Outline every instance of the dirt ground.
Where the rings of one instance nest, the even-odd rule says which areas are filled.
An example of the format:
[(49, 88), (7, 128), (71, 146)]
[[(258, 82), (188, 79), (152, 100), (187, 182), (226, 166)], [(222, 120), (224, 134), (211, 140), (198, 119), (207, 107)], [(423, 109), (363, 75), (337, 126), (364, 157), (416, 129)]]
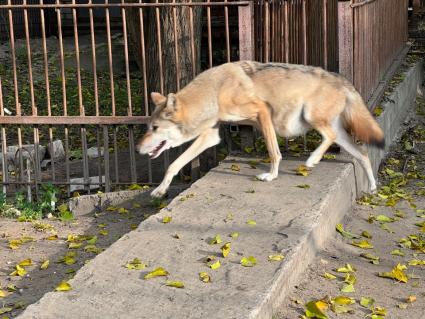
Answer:
[[(419, 98), (417, 103), (419, 112), (410, 121), (406, 122), (404, 136), (395, 145), (381, 169), (380, 179), (381, 187), (391, 182), (391, 171), (384, 171), (388, 168), (401, 173), (408, 180), (407, 185), (400, 187), (413, 196), (411, 202), (416, 208), (411, 206), (407, 200), (401, 200), (394, 206), (378, 206), (374, 207), (357, 204), (353, 212), (350, 212), (342, 223), (345, 230), (358, 235), (366, 231), (373, 237), (369, 239), (364, 237), (358, 240), (369, 240), (374, 249), (362, 249), (351, 245), (353, 240), (345, 238), (335, 231), (335, 238), (329, 242), (305, 273), (300, 283), (295, 287), (281, 307), (274, 319), (284, 319), (305, 318), (305, 303), (327, 297), (346, 296), (356, 299), (356, 303), (349, 306), (351, 313), (337, 314), (328, 309), (326, 313), (328, 318), (401, 318), (418, 319), (425, 318), (425, 265), (408, 265), (411, 260), (425, 260), (425, 246), (420, 251), (403, 247), (399, 244), (400, 239), (415, 234), (422, 236), (422, 244), (425, 245), (425, 229), (414, 224), (425, 222), (425, 117), (423, 112), (425, 108), (424, 98)], [(355, 292), (345, 293), (340, 291), (344, 283), (345, 274), (334, 271), (348, 263), (358, 270), (354, 273), (358, 281), (354, 284)], [(408, 283), (377, 276), (381, 272), (389, 272), (398, 264), (407, 265)], [(376, 306), (386, 308), (386, 317), (371, 317), (371, 310), (359, 304), (361, 297), (373, 298)], [(371, 215), (384, 215), (392, 218), (396, 217), (396, 222), (382, 223), (370, 219)], [(359, 255), (362, 253), (369, 253), (380, 257), (379, 265), (375, 265)], [(338, 277), (332, 280), (324, 277), (325, 272)], [(396, 248), (400, 250), (404, 256), (391, 254)], [(406, 301), (410, 297), (417, 300), (410, 303)]]
[[(82, 246), (75, 249), (69, 249), (69, 244), (73, 241), (67, 241), (69, 235), (98, 236), (94, 248), (105, 249), (121, 237), (138, 226), (140, 222), (152, 214), (156, 213), (158, 209), (152, 206), (149, 200), (142, 202), (136, 202), (130, 201), (119, 207), (114, 211), (105, 211), (97, 214), (93, 213), (78, 217), (72, 222), (62, 222), (58, 220), (45, 219), (38, 222), (19, 222), (9, 219), (0, 219), (0, 318), (12, 318), (18, 315), (24, 307), (37, 301), (47, 292), (54, 290), (61, 281), (70, 279), (79, 268), (96, 256), (96, 252), (87, 252), (84, 248), (88, 245), (87, 240), (82, 241)], [(28, 258), (31, 258), (32, 265), (23, 268), (28, 272), (23, 276), (13, 276), (9, 275), (15, 270), (15, 265)], [(59, 262), (70, 251), (76, 251), (75, 263), (69, 265)], [(9, 245), (11, 240), (22, 239), (29, 236), (32, 241), (19, 245), (17, 249), (11, 249)], [(46, 270), (40, 269), (41, 264), (48, 259), (50, 264)], [(3, 307), (14, 309), (3, 314)], [(118, 211), (122, 207), (128, 210)], [(78, 240), (73, 242), (78, 244)]]

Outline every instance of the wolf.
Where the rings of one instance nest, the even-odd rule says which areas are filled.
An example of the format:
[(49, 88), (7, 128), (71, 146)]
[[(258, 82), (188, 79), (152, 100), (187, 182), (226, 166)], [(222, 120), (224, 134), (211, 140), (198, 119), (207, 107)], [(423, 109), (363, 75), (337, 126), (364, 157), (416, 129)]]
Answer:
[(282, 157), (279, 148), (276, 134), (283, 137), (298, 136), (313, 128), (322, 135), (322, 143), (311, 153), (306, 162), (306, 166), (311, 168), (318, 164), (324, 154), (333, 143), (338, 144), (359, 161), (366, 172), (371, 192), (376, 191), (376, 182), (367, 152), (353, 141), (353, 137), (368, 144), (384, 148), (385, 141), (383, 132), (367, 108), (360, 95), (349, 81), (339, 74), (329, 72), (319, 67), (281, 63), (264, 63), (249, 61), (240, 61), (221, 65), (204, 71), (177, 93), (170, 93), (166, 96), (156, 92), (151, 92), (151, 98), (155, 106), (148, 125), (148, 131), (137, 143), (136, 150), (141, 154), (148, 154), (152, 159), (157, 157), (164, 151), (195, 139), (193, 143), (169, 166), (162, 182), (150, 195), (161, 198), (166, 192), (174, 176), (188, 163), (205, 150), (220, 143), (219, 122), (248, 122), (260, 129), (264, 137), (271, 162), (270, 171), (257, 175), (258, 180), (271, 181), (277, 178), (279, 165)]

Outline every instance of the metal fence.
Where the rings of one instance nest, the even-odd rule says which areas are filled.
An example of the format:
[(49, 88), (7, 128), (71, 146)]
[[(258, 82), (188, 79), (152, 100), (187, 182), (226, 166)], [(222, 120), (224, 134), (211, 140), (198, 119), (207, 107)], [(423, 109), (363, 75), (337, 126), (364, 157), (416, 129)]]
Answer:
[(394, 70), (391, 66), (396, 59), (401, 55), (406, 46), (408, 35), (408, 0), (353, 0), (353, 1), (339, 1), (339, 58), (340, 72), (350, 80), (368, 103), (370, 107), (374, 107), (382, 94), (385, 87), (385, 82)]
[[(135, 140), (143, 134), (152, 108), (148, 96), (149, 91), (157, 90), (163, 93), (178, 90), (203, 70), (222, 63), (242, 59), (310, 64), (337, 71), (339, 62), (341, 70), (353, 80), (364, 96), (372, 92), (403, 42), (404, 15), (384, 3), (390, 3), (400, 11), (405, 0), (369, 1), (363, 6), (343, 2), (345, 12), (337, 0), (301, 0), (235, 1), (190, 0), (165, 2), (136, 0), (98, 1), (53, 0), (49, 1), (0, 1), (0, 15), (5, 23), (4, 41), (0, 45), (0, 114), (2, 179), (3, 191), (12, 192), (23, 188), (36, 193), (42, 183), (52, 183), (63, 188), (68, 195), (79, 189), (89, 193), (93, 188), (109, 191), (121, 186), (136, 183), (159, 183), (170, 161), (177, 157), (184, 147), (169, 151), (152, 161), (135, 153)], [(384, 31), (388, 19), (392, 19), (392, 38)], [(337, 25), (348, 33), (342, 39)], [(195, 161), (192, 166), (194, 172), (202, 162)], [(366, 32), (374, 35), (366, 38), (360, 34)], [(353, 41), (348, 41), (350, 28)], [(33, 21), (29, 12), (38, 19)], [(345, 56), (354, 56), (351, 61)]]

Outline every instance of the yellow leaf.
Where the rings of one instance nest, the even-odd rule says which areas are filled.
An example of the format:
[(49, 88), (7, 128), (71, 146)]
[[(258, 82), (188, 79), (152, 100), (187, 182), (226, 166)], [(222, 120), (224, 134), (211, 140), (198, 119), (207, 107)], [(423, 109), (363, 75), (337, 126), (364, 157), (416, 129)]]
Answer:
[(271, 158), (269, 157), (262, 159), (261, 162), (266, 163), (271, 163)]
[(362, 240), (355, 242), (354, 240), (351, 244), (351, 245), (364, 249), (372, 249), (373, 247), (368, 240)]
[(75, 198), (80, 197), (80, 193), (78, 192), (74, 192), (72, 196), (74, 197), (72, 198)]
[(137, 229), (138, 225), (136, 224), (131, 224), (130, 226), (131, 230), (133, 230)]
[(348, 305), (356, 303), (354, 302), (356, 301), (352, 298), (344, 296), (338, 296), (336, 297), (331, 299), (331, 302), (340, 305)]
[(0, 298), (3, 298), (7, 296), (9, 294), (5, 291), (0, 289)]
[(221, 265), (220, 261), (218, 259), (217, 261), (209, 263), (209, 267), (213, 270), (214, 270), (218, 269)]
[(23, 267), (31, 266), (32, 265), (32, 261), (29, 257), (28, 259), (23, 260), (17, 264), (20, 266)]
[(137, 184), (133, 184), (129, 186), (128, 189), (131, 190), (142, 190), (143, 188), (143, 187)]
[(231, 170), (234, 171), (240, 171), (240, 167), (238, 165), (234, 164), (231, 165)]
[(412, 259), (414, 260), (410, 260), (408, 264), (410, 266), (416, 266), (425, 265), (425, 260), (424, 260)]
[(372, 238), (372, 236), (369, 232), (365, 231), (364, 231), (360, 234), (364, 237), (370, 239)]
[(75, 270), (70, 268), (71, 269), (68, 269), (64, 272), (67, 274), (71, 274), (77, 272)]
[(144, 276), (144, 279), (149, 279), (154, 278), (160, 276), (167, 276), (169, 274), (164, 268), (160, 267), (159, 267), (154, 270), (150, 272)]
[(372, 298), (361, 297), (360, 304), (361, 305), (364, 307), (369, 308), (374, 305), (375, 300)]
[(233, 232), (230, 234), (230, 238), (231, 237), (235, 239), (239, 237), (239, 233), (237, 232)]
[(47, 269), (49, 266), (49, 262), (50, 264), (49, 260), (46, 260), (41, 264), (40, 269), (43, 270)]
[(255, 258), (256, 257), (250, 256), (248, 257), (243, 257), (240, 261), (241, 265), (245, 267), (251, 267), (255, 266), (257, 262)]
[(94, 245), (96, 244), (98, 238), (95, 234), (93, 237), (87, 240), (87, 244)]
[(418, 298), (414, 295), (409, 295), (407, 299), (406, 300), (407, 303), (412, 303), (416, 301), (417, 299)]
[(381, 272), (377, 275), (385, 278), (389, 278), (400, 281), (400, 282), (407, 283), (408, 279), (407, 275), (404, 271), (406, 268), (406, 266), (399, 264), (393, 268), (391, 272)]
[(325, 312), (324, 311), (328, 309), (328, 304), (324, 302), (319, 300), (320, 301), (312, 301), (308, 302), (305, 306), (306, 307), (305, 312), (307, 318), (311, 318), (326, 319), (328, 318)]
[(170, 223), (172, 221), (172, 217), (170, 216), (164, 216), (162, 219), (162, 223), (166, 224), (164, 223)]
[(346, 264), (346, 266), (345, 267), (341, 267), (336, 270), (338, 272), (344, 273), (355, 272), (356, 270), (355, 268), (350, 265), (352, 264)]
[(400, 249), (396, 249), (390, 252), (392, 253), (389, 254), (393, 255), (400, 256), (405, 256), (405, 255)]
[(329, 160), (331, 160), (336, 159), (336, 155), (335, 154), (331, 154), (327, 153), (323, 155), (323, 158)]
[(409, 306), (405, 303), (400, 304), (396, 305), (399, 307), (397, 308), (403, 309), (407, 309), (407, 306)]
[(7, 291), (11, 292), (15, 292), (17, 291), (17, 287), (13, 284), (9, 284), (7, 287)]
[(49, 236), (44, 239), (48, 240), (57, 240), (58, 239), (58, 235), (56, 234)]
[(26, 275), (27, 273), (27, 272), (24, 268), (19, 265), (16, 265), (15, 268), (16, 268), (11, 274), (10, 272), (10, 276), (21, 276), (21, 277)]
[(304, 176), (304, 177), (309, 175), (310, 174), (310, 170), (307, 166), (303, 165), (301, 165), (297, 167), (296, 172), (297, 175)]
[(345, 230), (342, 224), (337, 224), (336, 227), (336, 231), (340, 233), (343, 237), (351, 239), (355, 239), (359, 238), (359, 236), (351, 233)]
[(209, 242), (210, 245), (217, 244), (223, 243), (222, 242), (221, 236), (217, 234), (214, 238), (212, 238)]
[(352, 284), (346, 284), (346, 286), (345, 284), (341, 290), (341, 292), (348, 293), (355, 292), (354, 285)]
[(108, 235), (108, 231), (104, 229), (100, 229), (102, 230), (99, 230), (99, 234), (103, 235), (104, 236)]
[(81, 247), (82, 245), (82, 243), (70, 242), (68, 248), (71, 249), (77, 249)]
[(138, 203), (133, 203), (132, 207), (135, 208), (141, 208), (141, 205)]
[(125, 207), (122, 207), (118, 209), (118, 213), (120, 214), (124, 214), (129, 213), (129, 210), (124, 208)]
[(231, 248), (231, 244), (228, 242), (229, 243), (225, 243), (221, 248), (222, 253), (223, 257), (227, 257), (230, 252)]
[(310, 187), (310, 185), (308, 184), (298, 184), (300, 185), (296, 185), (296, 187), (304, 189), (309, 189)]
[(103, 249), (98, 247), (95, 245), (89, 244), (84, 247), (84, 251), (92, 253), (98, 254), (103, 251)]
[(199, 274), (200, 280), (206, 283), (209, 283), (211, 281), (210, 276), (207, 272), (200, 272)]
[(184, 283), (179, 281), (166, 281), (165, 285), (168, 286), (178, 288), (184, 288)]
[(140, 261), (140, 260), (141, 259), (135, 258), (124, 266), (129, 269), (139, 270), (143, 269), (147, 267), (148, 266)]
[(352, 273), (347, 273), (344, 279), (344, 282), (350, 284), (355, 284), (356, 280), (356, 278), (354, 274)]
[(249, 225), (253, 226), (257, 224), (256, 221), (252, 220), (249, 220), (245, 223), (248, 225)]
[(377, 264), (379, 264), (380, 257), (378, 256), (373, 255), (368, 253), (362, 253), (360, 256), (367, 259), (372, 263), (376, 265)]
[(282, 254), (277, 254), (275, 255), (269, 255), (268, 258), (269, 261), (280, 261), (285, 258), (284, 257)]
[(67, 282), (66, 281), (62, 281), (56, 288), (55, 290), (58, 291), (62, 291), (60, 292), (67, 291), (72, 290), (72, 289), (71, 285)]
[(11, 307), (4, 307), (0, 308), (0, 315), (1, 315), (8, 312), (12, 311), (14, 309)]
[(109, 206), (105, 209), (108, 211), (116, 211), (118, 208), (114, 206)]
[(327, 279), (330, 280), (336, 279), (337, 277), (329, 273), (325, 272), (322, 276)]
[(97, 225), (99, 228), (103, 228), (107, 227), (107, 224), (106, 223), (102, 223)]

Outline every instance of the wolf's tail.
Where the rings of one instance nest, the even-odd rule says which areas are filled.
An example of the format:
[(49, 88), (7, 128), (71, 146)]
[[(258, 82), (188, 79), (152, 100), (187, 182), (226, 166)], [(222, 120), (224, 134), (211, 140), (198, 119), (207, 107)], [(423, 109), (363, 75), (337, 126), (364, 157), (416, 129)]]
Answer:
[(385, 142), (384, 133), (364, 103), (360, 95), (356, 92), (349, 91), (345, 108), (342, 114), (344, 125), (348, 131), (352, 132), (354, 136), (365, 143), (374, 145), (380, 148), (385, 148)]

